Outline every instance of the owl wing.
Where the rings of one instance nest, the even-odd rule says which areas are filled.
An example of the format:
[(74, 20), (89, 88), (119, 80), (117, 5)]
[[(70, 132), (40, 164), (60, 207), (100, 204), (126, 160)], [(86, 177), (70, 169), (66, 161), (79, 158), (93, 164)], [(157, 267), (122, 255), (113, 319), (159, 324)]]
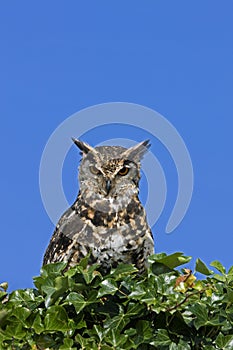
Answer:
[(66, 258), (69, 254), (70, 247), (72, 246), (72, 243), (77, 235), (84, 229), (86, 225), (84, 223), (80, 218), (78, 214), (72, 206), (63, 214), (58, 223), (48, 246), (43, 259), (43, 265), (50, 263), (67, 260)]

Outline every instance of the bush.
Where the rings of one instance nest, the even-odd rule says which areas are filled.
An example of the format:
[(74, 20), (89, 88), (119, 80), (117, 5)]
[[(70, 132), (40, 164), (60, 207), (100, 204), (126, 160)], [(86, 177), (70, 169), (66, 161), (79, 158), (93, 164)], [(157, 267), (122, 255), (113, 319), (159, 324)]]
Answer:
[(64, 272), (66, 264), (61, 262), (44, 266), (39, 277), (35, 277), (34, 282), (36, 289), (15, 290), (10, 294), (6, 293), (7, 283), (1, 283), (0, 300), (0, 349), (79, 349), (108, 350), (115, 349), (119, 350), (144, 349), (174, 350), (203, 349), (209, 350), (216, 349), (233, 349), (233, 267), (226, 273), (225, 269), (217, 260), (211, 264), (219, 273), (209, 270), (201, 260), (197, 260), (195, 270), (205, 275), (206, 279), (198, 280), (187, 267), (179, 271), (175, 268), (188, 262), (191, 258), (185, 256), (181, 253), (175, 253), (168, 256), (163, 253), (150, 256), (148, 271), (143, 275), (138, 275), (135, 267), (131, 265), (120, 265), (106, 276), (102, 276), (97, 264), (87, 268), (87, 258), (83, 259), (78, 266)]

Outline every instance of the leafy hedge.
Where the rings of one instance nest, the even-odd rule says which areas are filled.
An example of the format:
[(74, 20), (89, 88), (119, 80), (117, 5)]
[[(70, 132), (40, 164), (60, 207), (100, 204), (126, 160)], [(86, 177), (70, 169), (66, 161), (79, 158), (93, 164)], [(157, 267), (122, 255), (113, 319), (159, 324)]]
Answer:
[(65, 272), (65, 263), (51, 264), (43, 267), (40, 276), (34, 279), (35, 289), (16, 290), (10, 294), (6, 293), (7, 283), (1, 283), (0, 300), (0, 349), (81, 349), (106, 350), (115, 349), (119, 350), (144, 349), (178, 350), (199, 349), (233, 349), (233, 267), (226, 273), (225, 269), (217, 260), (211, 264), (219, 273), (211, 272), (201, 260), (196, 261), (196, 271), (206, 275), (206, 279), (198, 280), (187, 267), (178, 271), (176, 267), (188, 263), (190, 258), (178, 252), (168, 256), (163, 253), (150, 256), (148, 270), (143, 276), (139, 276), (135, 267), (131, 265), (121, 265), (114, 269), (107, 276), (102, 276), (96, 264), (87, 269), (87, 259), (83, 259), (79, 265)]

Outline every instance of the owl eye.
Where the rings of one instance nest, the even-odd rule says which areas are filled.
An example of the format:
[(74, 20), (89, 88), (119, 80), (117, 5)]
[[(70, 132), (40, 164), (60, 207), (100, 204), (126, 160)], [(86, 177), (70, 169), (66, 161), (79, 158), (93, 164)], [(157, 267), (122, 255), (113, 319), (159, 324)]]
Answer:
[(129, 171), (129, 168), (125, 166), (124, 167), (123, 166), (119, 172), (117, 173), (122, 176), (126, 175)]
[(98, 169), (94, 166), (90, 166), (90, 169), (91, 173), (96, 174), (94, 175), (98, 175), (100, 173), (99, 169)]

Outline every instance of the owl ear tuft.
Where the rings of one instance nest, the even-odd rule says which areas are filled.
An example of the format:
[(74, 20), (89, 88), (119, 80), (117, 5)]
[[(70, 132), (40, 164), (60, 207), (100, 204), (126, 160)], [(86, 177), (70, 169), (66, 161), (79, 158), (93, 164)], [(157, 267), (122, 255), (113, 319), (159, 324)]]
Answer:
[(76, 139), (72, 137), (72, 140), (75, 144), (82, 152), (82, 154), (86, 154), (91, 151), (93, 151), (91, 152), (95, 151), (93, 147), (92, 147), (88, 144), (80, 140)]
[(124, 154), (128, 159), (132, 160), (134, 159), (141, 160), (150, 147), (151, 146), (150, 141), (151, 140), (145, 140), (126, 150)]

